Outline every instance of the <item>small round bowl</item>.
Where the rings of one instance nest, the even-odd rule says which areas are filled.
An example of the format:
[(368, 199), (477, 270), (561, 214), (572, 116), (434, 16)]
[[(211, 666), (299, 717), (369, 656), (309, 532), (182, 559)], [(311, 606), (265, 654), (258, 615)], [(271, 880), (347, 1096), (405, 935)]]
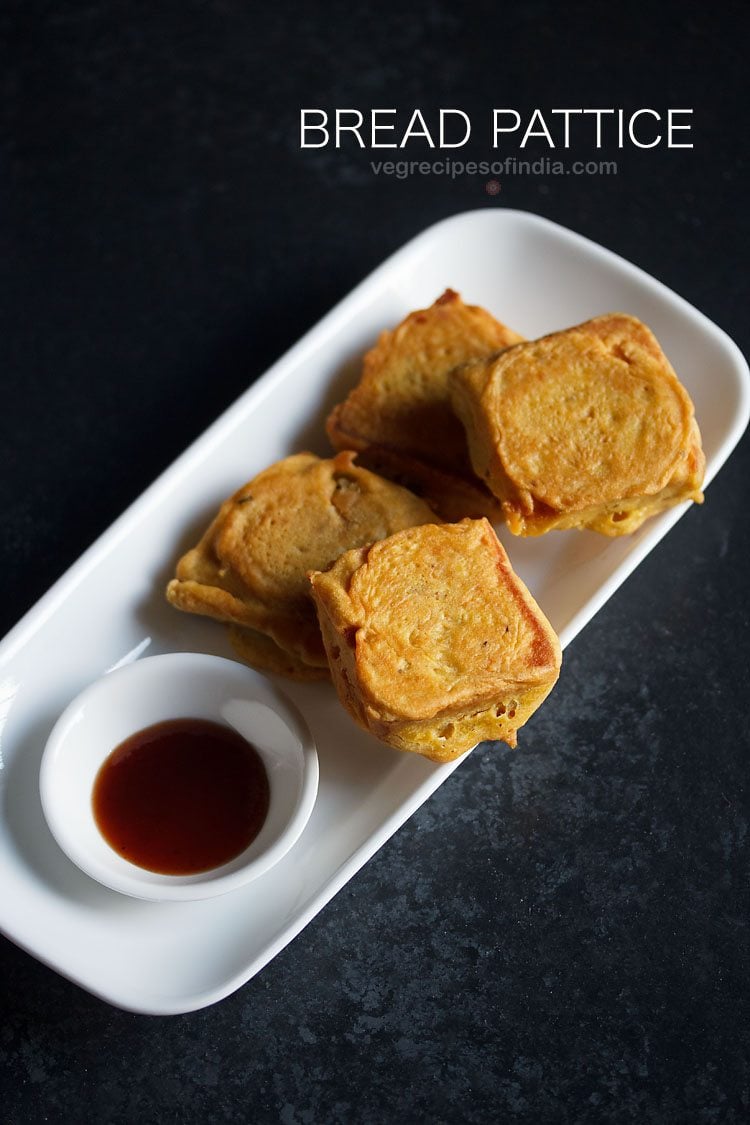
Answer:
[[(242, 664), (204, 654), (178, 653), (145, 658), (114, 670), (85, 689), (64, 711), (49, 736), (40, 767), (40, 795), (45, 818), (58, 845), (79, 868), (103, 885), (133, 897), (152, 900), (194, 900), (224, 894), (257, 878), (281, 859), (299, 838), (312, 812), (318, 790), (318, 760), (314, 741), (301, 716), (270, 683)], [(257, 749), (267, 772), (270, 792), (269, 813), (258, 835), (240, 855), (220, 866), (197, 874), (174, 876), (155, 873), (128, 862), (109, 846), (95, 823), (91, 794), (98, 770), (112, 750), (131, 735), (155, 723), (178, 718), (208, 719), (234, 729)]]

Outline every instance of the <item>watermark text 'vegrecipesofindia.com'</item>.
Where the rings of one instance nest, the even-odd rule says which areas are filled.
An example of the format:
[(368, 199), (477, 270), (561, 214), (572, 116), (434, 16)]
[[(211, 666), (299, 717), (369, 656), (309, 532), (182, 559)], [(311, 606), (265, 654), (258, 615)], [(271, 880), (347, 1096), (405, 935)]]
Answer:
[(469, 160), (465, 161), (449, 159), (421, 160), (372, 161), (369, 166), (375, 175), (405, 179), (416, 176), (447, 176), (454, 180), (465, 176), (502, 176), (525, 175), (549, 176), (570, 175), (618, 175), (618, 166), (616, 161), (581, 160), (567, 161), (553, 160), (547, 157), (541, 157), (534, 160), (523, 160), (511, 155), (503, 159), (489, 160)]

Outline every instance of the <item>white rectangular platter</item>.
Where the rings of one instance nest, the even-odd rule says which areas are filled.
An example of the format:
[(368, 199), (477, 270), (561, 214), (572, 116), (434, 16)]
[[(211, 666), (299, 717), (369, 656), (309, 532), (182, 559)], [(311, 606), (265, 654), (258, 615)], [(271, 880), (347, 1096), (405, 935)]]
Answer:
[[(454, 769), (393, 751), (358, 730), (340, 707), (330, 685), (282, 685), (305, 716), (317, 741), (321, 770), (319, 800), (301, 839), (276, 868), (242, 890), (203, 903), (155, 904), (124, 898), (89, 880), (58, 850), (43, 821), (37, 786), (41, 753), (56, 716), (85, 685), (122, 662), (167, 651), (202, 651), (232, 656), (224, 630), (212, 622), (178, 613), (164, 602), (163, 589), (179, 554), (196, 540), (222, 499), (271, 462), (301, 448), (326, 453), (323, 423), (327, 412), (355, 381), (361, 357), (380, 332), (451, 287), (530, 338), (615, 310), (636, 314), (652, 327), (695, 402), (708, 462), (707, 480), (715, 475), (746, 427), (750, 400), (747, 365), (732, 340), (686, 302), (630, 264), (578, 235), (525, 212), (490, 209), (455, 216), (423, 232), (376, 270), (261, 378), (162, 475), (37, 604), (0, 645), (0, 927), (14, 942), (94, 994), (130, 1011), (158, 1014), (187, 1012), (215, 1002), (245, 983), (290, 941)], [(566, 645), (683, 513), (675, 509), (651, 521), (632, 537), (612, 541), (592, 533), (560, 532), (527, 541), (502, 536), (513, 562)]]

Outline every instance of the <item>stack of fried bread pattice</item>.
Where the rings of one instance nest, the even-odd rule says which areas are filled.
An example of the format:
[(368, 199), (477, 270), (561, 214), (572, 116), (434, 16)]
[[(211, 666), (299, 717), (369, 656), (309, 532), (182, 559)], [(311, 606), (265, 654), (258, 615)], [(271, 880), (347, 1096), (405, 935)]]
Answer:
[(230, 622), (235, 651), (252, 666), (302, 680), (332, 675), (341, 702), (356, 722), (388, 744), (441, 762), (455, 758), (484, 738), (516, 743), (516, 732), (545, 698), (560, 674), (560, 643), (543, 613), (517, 575), (487, 518), (503, 522), (516, 535), (538, 535), (556, 528), (589, 528), (611, 536), (632, 532), (648, 517), (687, 498), (700, 502), (704, 460), (691, 401), (650, 330), (630, 315), (610, 314), (529, 342), (449, 289), (430, 308), (411, 313), (396, 329), (386, 330), (365, 357), (361, 381), (327, 419), (328, 436), (341, 451), (330, 461), (299, 453), (264, 471), (225, 503), (199, 545), (181, 560), (167, 593), (174, 606)]

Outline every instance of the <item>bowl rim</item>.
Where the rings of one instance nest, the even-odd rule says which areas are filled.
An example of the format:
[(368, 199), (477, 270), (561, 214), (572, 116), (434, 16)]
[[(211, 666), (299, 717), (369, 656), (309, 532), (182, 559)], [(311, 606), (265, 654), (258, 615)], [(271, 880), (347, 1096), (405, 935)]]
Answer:
[[(43, 750), (39, 770), (39, 794), (45, 821), (59, 848), (81, 871), (107, 889), (132, 897), (156, 902), (197, 900), (226, 894), (258, 878), (282, 859), (298, 840), (308, 822), (317, 798), (319, 779), (319, 761), (314, 737), (301, 713), (275, 683), (241, 662), (210, 654), (179, 651), (143, 657), (110, 670), (86, 685), (66, 706), (53, 725)], [(219, 867), (188, 875), (166, 875), (129, 863), (112, 848), (113, 865), (127, 864), (121, 871), (92, 855), (71, 820), (71, 810), (64, 808), (56, 782), (57, 773), (67, 756), (64, 747), (88, 705), (103, 694), (130, 689), (144, 678), (174, 675), (182, 669), (195, 673), (201, 667), (215, 676), (226, 677), (228, 686), (242, 678), (247, 691), (242, 700), (264, 704), (280, 719), (289, 734), (299, 745), (300, 769), (295, 772), (299, 786), (296, 803), (283, 829), (259, 855), (225, 872), (221, 869), (237, 862), (243, 853)], [(98, 769), (115, 747), (103, 739)], [(279, 782), (268, 769), (263, 749), (259, 746), (271, 787)], [(132, 734), (162, 720), (157, 718), (132, 727)], [(186, 714), (168, 713), (168, 707), (162, 719), (192, 717)], [(229, 725), (217, 711), (213, 721)]]

